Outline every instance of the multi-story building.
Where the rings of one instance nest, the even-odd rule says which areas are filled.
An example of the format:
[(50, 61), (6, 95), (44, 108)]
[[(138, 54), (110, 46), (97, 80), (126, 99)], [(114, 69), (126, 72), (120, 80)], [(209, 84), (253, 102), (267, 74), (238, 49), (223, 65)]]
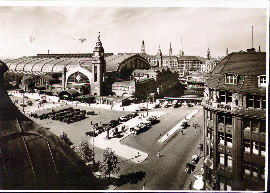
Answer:
[(202, 97), (204, 96), (205, 84), (205, 77), (201, 74), (190, 74), (192, 75), (187, 75), (185, 78), (185, 80), (182, 79), (182, 80), (186, 85), (186, 90), (184, 92), (185, 95), (196, 95), (200, 97)]
[(132, 74), (132, 80), (128, 81), (124, 81), (116, 82), (112, 84), (112, 95), (120, 97), (124, 96), (125, 97), (130, 97), (140, 101), (145, 100), (150, 93), (155, 98), (161, 98), (166, 96), (173, 97), (177, 97), (183, 94), (184, 90), (184, 86), (178, 81), (178, 74), (164, 67), (157, 67), (159, 68), (154, 68), (147, 70), (134, 70)]
[(182, 70), (185, 71), (199, 71), (201, 67), (201, 61), (195, 56), (179, 56), (178, 59), (178, 69), (182, 71)]
[(180, 49), (180, 53), (178, 56), (174, 55), (173, 56), (171, 44), (170, 42), (169, 53), (168, 55), (163, 55), (160, 46), (156, 55), (152, 55), (146, 54), (144, 41), (142, 41), (141, 50), (140, 54), (145, 58), (146, 58), (152, 67), (165, 67), (169, 68), (173, 71), (175, 71), (179, 72), (183, 71), (188, 72), (186, 71), (191, 71), (195, 72), (196, 71), (200, 71), (202, 61), (195, 56), (184, 56), (184, 52)]
[(212, 72), (207, 82), (208, 85), (205, 91), (204, 112), (204, 175), (205, 189), (210, 190), (264, 190), (266, 173), (265, 169), (266, 141), (266, 52), (256, 52), (253, 48), (243, 52), (230, 53), (220, 62)]

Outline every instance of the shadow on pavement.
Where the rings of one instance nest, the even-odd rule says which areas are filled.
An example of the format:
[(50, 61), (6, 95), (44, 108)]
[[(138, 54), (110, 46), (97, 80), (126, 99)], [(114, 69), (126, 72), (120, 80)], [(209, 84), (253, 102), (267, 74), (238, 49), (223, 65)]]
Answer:
[(145, 172), (141, 171), (137, 172), (135, 172), (124, 175), (120, 175), (118, 179), (117, 178), (114, 184), (114, 185), (119, 186), (121, 186), (128, 183), (132, 184), (136, 184), (140, 181), (142, 181), (146, 174)]
[(145, 172), (141, 171), (137, 172), (133, 172), (125, 175), (120, 175), (119, 178), (112, 177), (108, 178), (110, 177), (99, 178), (99, 180), (102, 185), (103, 189), (109, 189), (107, 188), (111, 185), (116, 186), (118, 187), (128, 183), (132, 184), (136, 184), (140, 181), (142, 181), (146, 174)]

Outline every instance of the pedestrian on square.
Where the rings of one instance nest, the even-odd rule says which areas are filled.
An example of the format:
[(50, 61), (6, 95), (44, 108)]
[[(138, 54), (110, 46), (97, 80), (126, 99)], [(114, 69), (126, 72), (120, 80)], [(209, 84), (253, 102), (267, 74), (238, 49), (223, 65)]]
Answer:
[(181, 129), (181, 134), (184, 135), (184, 131), (182, 130)]
[(160, 152), (158, 150), (157, 157), (160, 157)]

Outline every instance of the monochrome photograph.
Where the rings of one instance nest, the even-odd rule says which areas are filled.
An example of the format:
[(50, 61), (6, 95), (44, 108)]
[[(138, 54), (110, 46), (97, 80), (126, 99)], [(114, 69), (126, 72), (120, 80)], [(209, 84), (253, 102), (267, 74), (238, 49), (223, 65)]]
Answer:
[(249, 0), (244, 4), (203, 4), (183, 0), (183, 4), (156, 4), (140, 0), (140, 4), (136, 3), (126, 4), (85, 3), (75, 2), (67, 4), (63, 1), (54, 4), (52, 1), (37, 3), (0, 3), (0, 168), (0, 189), (4, 191), (50, 190), (105, 191), (172, 191), (176, 192), (187, 191), (250, 191), (263, 192), (267, 190), (268, 165), (267, 106), (268, 71), (269, 29), (269, 9), (262, 4), (252, 7)]

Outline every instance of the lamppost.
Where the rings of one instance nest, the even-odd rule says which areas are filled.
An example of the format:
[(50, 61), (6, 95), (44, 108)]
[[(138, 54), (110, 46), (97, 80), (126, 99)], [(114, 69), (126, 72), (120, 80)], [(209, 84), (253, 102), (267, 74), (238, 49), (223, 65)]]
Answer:
[(95, 133), (95, 129), (97, 125), (97, 123), (93, 125), (93, 167), (95, 164), (95, 157), (94, 146), (95, 148), (94, 143)]
[(147, 112), (147, 117), (148, 115), (148, 104), (149, 100), (148, 102), (149, 97), (148, 92), (147, 90), (147, 100), (146, 98), (147, 102), (147, 110), (146, 108)]
[(24, 100), (25, 96), (25, 90), (26, 89), (22, 90), (23, 96), (23, 106), (22, 104), (23, 108), (23, 113), (25, 114), (24, 108), (25, 104)]

